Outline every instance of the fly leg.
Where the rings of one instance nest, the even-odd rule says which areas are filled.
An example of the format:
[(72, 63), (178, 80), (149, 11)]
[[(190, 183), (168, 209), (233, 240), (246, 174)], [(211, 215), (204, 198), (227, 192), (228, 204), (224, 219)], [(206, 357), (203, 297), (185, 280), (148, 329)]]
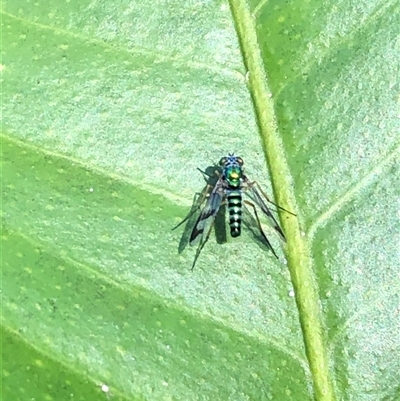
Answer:
[[(215, 217), (220, 209), (220, 207), (225, 205), (226, 201), (225, 199), (221, 201), (219, 200), (214, 208), (211, 209), (213, 212), (207, 216), (205, 221), (201, 220), (203, 215), (201, 214), (196, 224), (191, 236), (191, 245), (196, 245), (198, 237), (200, 240), (199, 245), (198, 245), (193, 263), (191, 269), (193, 271), (198, 258), (201, 252), (208, 240), (210, 236), (213, 227), (215, 223)], [(207, 219), (212, 219), (209, 224), (204, 227), (201, 223), (208, 220)], [(215, 196), (215, 193), (210, 196)]]
[(255, 216), (258, 227), (270, 250), (271, 250), (274, 256), (278, 259), (279, 259), (271, 244), (263, 230), (261, 225), (257, 211), (255, 205), (251, 202), (247, 200), (244, 200), (244, 204), (245, 203), (252, 208)]
[[(196, 213), (202, 206), (204, 202), (210, 194), (210, 190), (212, 190), (216, 184), (221, 175), (219, 171), (215, 170), (214, 175), (212, 176), (199, 168), (196, 169), (201, 172), (206, 178), (207, 183), (205, 187), (202, 192), (201, 191), (199, 198), (194, 202), (197, 202), (197, 206), (193, 208), (185, 218), (184, 220), (183, 220), (177, 225), (172, 228), (172, 230), (174, 230), (180, 226)], [(216, 182), (215, 180), (216, 177)]]
[(201, 241), (196, 251), (196, 254), (191, 268), (192, 272), (194, 268), (198, 258), (199, 257), (202, 250), (208, 240), (211, 233), (214, 222), (209, 226), (209, 227), (205, 237), (204, 240)]
[(199, 168), (197, 168), (198, 171), (202, 173), (208, 185), (215, 186), (218, 180), (221, 176), (221, 173), (217, 170), (215, 170), (213, 175), (211, 175), (205, 171), (204, 171)]
[(210, 190), (214, 187), (211, 186), (213, 185), (207, 184), (204, 188), (202, 192), (200, 194), (198, 198), (195, 202), (197, 204), (181, 222), (172, 228), (172, 231), (176, 229), (192, 217), (202, 206), (204, 202), (207, 198), (209, 195)]
[(266, 193), (262, 190), (261, 186), (259, 185), (257, 181), (250, 182), (246, 177), (246, 181), (247, 185), (253, 189), (253, 191), (257, 189), (264, 197), (269, 203), (282, 210), (294, 216), (296, 216), (297, 215), (282, 207), (270, 200)]

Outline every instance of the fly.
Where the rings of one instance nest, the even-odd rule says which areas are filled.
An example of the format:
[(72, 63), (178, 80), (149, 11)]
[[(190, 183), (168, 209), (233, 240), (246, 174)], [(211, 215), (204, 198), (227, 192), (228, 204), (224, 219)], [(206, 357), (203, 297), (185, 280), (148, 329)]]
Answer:
[[(196, 212), (207, 199), (206, 203), (197, 220), (191, 233), (189, 242), (191, 246), (198, 246), (191, 270), (193, 270), (199, 256), (210, 235), (215, 219), (221, 206), (227, 203), (229, 218), (230, 233), (232, 237), (237, 237), (241, 235), (242, 217), (245, 204), (253, 211), (257, 224), (258, 228), (268, 247), (276, 258), (278, 257), (262, 228), (259, 218), (256, 206), (256, 204), (269, 219), (274, 229), (283, 241), (287, 241), (281, 228), (271, 212), (263, 198), (268, 202), (289, 213), (294, 214), (271, 202), (256, 181), (251, 182), (244, 173), (243, 166), (243, 158), (230, 154), (229, 156), (221, 158), (219, 165), (221, 170), (216, 172), (218, 179), (214, 186), (208, 184), (202, 192), (200, 201), (198, 207), (191, 213), (179, 224), (175, 228), (179, 226), (188, 219)], [(245, 191), (254, 202), (242, 198)]]

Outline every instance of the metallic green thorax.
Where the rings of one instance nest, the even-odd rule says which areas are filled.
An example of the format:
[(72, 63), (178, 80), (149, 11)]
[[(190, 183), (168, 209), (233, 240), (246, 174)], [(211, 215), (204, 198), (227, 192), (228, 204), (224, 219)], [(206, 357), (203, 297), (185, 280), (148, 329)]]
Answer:
[(236, 188), (240, 187), (240, 180), (242, 177), (243, 171), (242, 173), (242, 168), (239, 166), (228, 166), (230, 167), (226, 167), (224, 174), (228, 183), (229, 187)]

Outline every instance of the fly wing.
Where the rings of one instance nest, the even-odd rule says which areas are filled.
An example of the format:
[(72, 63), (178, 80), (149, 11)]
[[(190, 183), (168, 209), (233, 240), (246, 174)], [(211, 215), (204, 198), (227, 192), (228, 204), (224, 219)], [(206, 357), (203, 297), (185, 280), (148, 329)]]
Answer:
[(287, 241), (286, 240), (285, 236), (281, 228), (270, 210), (257, 189), (246, 180), (247, 188), (247, 189), (251, 194), (253, 199), (263, 212), (269, 219), (272, 225), (275, 230), (280, 236), (283, 241)]
[(208, 199), (206, 204), (198, 218), (191, 234), (190, 239), (190, 245), (194, 246), (200, 242), (207, 238), (219, 209), (222, 203), (224, 193), (220, 179), (215, 186)]

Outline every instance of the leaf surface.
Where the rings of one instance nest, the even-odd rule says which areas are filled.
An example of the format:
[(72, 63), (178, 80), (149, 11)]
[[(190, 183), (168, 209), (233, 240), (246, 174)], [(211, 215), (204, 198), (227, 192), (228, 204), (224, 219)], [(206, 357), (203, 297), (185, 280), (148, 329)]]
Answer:
[[(330, 370), (322, 380), (331, 381), (338, 399), (395, 400), (399, 397), (399, 223), (395, 220), (399, 186), (398, 155), (398, 61), (397, 3), (369, 2), (360, 6), (329, 2), (230, 2), (196, 2), (71, 1), (60, 4), (44, 0), (34, 5), (19, 1), (7, 2), (2, 13), (3, 72), (2, 155), (2, 285), (3, 399), (95, 399), (166, 399), (312, 400), (316, 373), (310, 369), (304, 346), (315, 348), (312, 332), (301, 327), (308, 309), (294, 296), (310, 278), (318, 290), (310, 296), (324, 330), (321, 354), (327, 356)], [(293, 219), (283, 213), (280, 218), (288, 238), (286, 267), (283, 248), (271, 229), (268, 234), (282, 261), (276, 261), (259, 239), (246, 229), (241, 237), (220, 245), (211, 236), (193, 273), (189, 271), (195, 251), (189, 247), (177, 253), (183, 230), (170, 231), (189, 211), (193, 195), (205, 185), (196, 168), (204, 170), (231, 151), (244, 157), (247, 175), (257, 180), (270, 196), (297, 213), (310, 269), (294, 278), (300, 250), (293, 246), (296, 235)], [(242, 37), (238, 26), (251, 20), (238, 11), (243, 4), (253, 16), (255, 46)], [(253, 69), (246, 75), (248, 49), (259, 52), (263, 76)], [(274, 135), (259, 116), (266, 110)], [(264, 111), (258, 100), (265, 95), (269, 99)], [(270, 147), (266, 146), (270, 137), (278, 140)], [(255, 76), (264, 83), (254, 87)]]

